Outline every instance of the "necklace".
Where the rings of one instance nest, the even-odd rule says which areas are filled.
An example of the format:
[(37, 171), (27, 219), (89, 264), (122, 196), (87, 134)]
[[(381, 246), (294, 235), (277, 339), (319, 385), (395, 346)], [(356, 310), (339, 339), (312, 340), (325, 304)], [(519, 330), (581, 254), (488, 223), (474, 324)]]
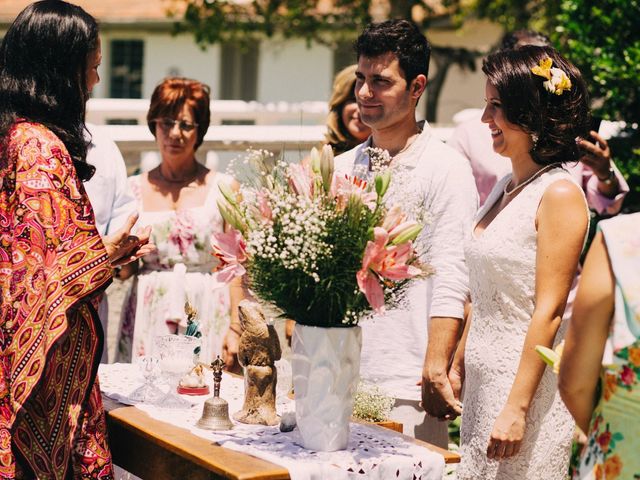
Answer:
[(546, 171), (547, 171), (558, 166), (557, 162), (546, 166), (540, 169), (534, 173), (527, 179), (519, 184), (515, 186), (510, 190), (506, 189), (510, 182), (507, 182), (504, 186), (503, 191), (504, 195), (509, 196), (522, 188), (530, 183)]
[(187, 184), (192, 182), (198, 175), (200, 171), (198, 164), (196, 163), (195, 171), (190, 175), (181, 179), (174, 179), (168, 178), (163, 174), (160, 165), (157, 171), (159, 177), (164, 181), (168, 183), (175, 184)]

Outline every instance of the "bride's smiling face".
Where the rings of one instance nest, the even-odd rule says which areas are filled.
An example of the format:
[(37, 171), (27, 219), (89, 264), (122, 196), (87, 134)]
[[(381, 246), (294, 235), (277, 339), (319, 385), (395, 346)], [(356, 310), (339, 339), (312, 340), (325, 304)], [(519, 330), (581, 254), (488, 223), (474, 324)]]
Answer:
[(530, 135), (521, 129), (519, 126), (509, 122), (506, 118), (498, 91), (488, 80), (485, 88), (486, 96), (486, 105), (482, 117), (482, 122), (488, 124), (493, 142), (493, 148), (496, 153), (511, 158), (524, 154), (528, 154), (531, 150), (533, 145)]

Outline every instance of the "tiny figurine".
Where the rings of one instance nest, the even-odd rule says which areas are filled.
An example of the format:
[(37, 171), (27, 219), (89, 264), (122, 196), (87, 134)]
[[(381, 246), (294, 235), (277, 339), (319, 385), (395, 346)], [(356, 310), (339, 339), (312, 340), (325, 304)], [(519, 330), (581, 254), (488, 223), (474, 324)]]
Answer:
[[(185, 313), (187, 316), (187, 327), (185, 333), (186, 336), (193, 336), (197, 338), (201, 338), (202, 334), (199, 329), (199, 325), (196, 320), (197, 314), (197, 309), (187, 300), (185, 301), (184, 308)], [(200, 345), (194, 349), (195, 362), (200, 353)]]
[(209, 367), (213, 371), (214, 381), (214, 396), (206, 400), (203, 407), (203, 412), (201, 417), (197, 424), (199, 428), (210, 430), (228, 430), (232, 428), (234, 424), (230, 420), (227, 401), (219, 397), (221, 380), (222, 380), (222, 371), (225, 365), (219, 354)]
[(203, 364), (195, 365), (190, 372), (183, 376), (178, 385), (178, 393), (189, 395), (206, 395), (210, 393), (209, 388), (205, 381), (205, 374)]
[(238, 354), (239, 363), (244, 367), (245, 387), (245, 395), (243, 409), (233, 414), (234, 419), (240, 422), (249, 424), (278, 425), (279, 419), (276, 413), (276, 393), (277, 371), (274, 363), (281, 358), (281, 348), (277, 333), (273, 325), (268, 325), (259, 303), (244, 299), (239, 305), (239, 314), (243, 330), (239, 343)]

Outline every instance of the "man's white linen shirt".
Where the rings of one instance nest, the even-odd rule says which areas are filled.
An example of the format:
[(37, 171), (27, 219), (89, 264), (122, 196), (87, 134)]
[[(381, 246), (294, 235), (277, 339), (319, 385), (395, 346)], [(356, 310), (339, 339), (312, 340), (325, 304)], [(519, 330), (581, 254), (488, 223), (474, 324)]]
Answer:
[[(438, 139), (425, 121), (423, 131), (408, 148), (395, 156), (391, 163), (393, 172), (389, 191), (385, 197), (387, 208), (398, 202), (407, 213), (417, 205), (426, 210), (429, 221), (416, 241), (423, 261), (433, 267), (436, 273), (425, 279), (414, 280), (408, 290), (406, 300), (396, 308), (362, 321), (363, 345), (360, 370), (363, 381), (378, 385), (392, 397), (410, 400), (421, 400), (421, 390), (417, 383), (420, 379), (426, 350), (428, 318), (433, 317), (463, 318), (464, 306), (469, 294), (468, 273), (463, 250), (464, 240), (470, 231), (477, 208), (477, 192), (468, 160)], [(369, 170), (369, 158), (365, 151), (371, 144), (371, 137), (366, 142), (335, 158), (335, 172), (372, 180), (372, 175)], [(396, 175), (396, 167), (405, 173)]]
[(88, 124), (87, 127), (91, 135), (91, 144), (88, 149), (87, 162), (97, 168), (94, 176), (88, 181), (84, 185), (93, 208), (96, 222), (96, 227), (101, 236), (112, 234), (123, 226), (130, 215), (136, 213), (137, 209), (136, 202), (130, 189), (124, 160), (115, 142), (98, 126)]
[[(87, 124), (87, 128), (91, 136), (91, 142), (87, 155), (87, 162), (96, 168), (94, 176), (83, 184), (93, 208), (96, 224), (96, 228), (101, 236), (112, 234), (123, 227), (129, 216), (137, 212), (137, 205), (128, 182), (125, 162), (115, 142), (98, 126)], [(98, 308), (98, 312), (106, 339), (107, 335), (109, 314), (108, 303), (105, 295)], [(105, 340), (101, 359), (101, 363), (107, 363), (107, 345)]]

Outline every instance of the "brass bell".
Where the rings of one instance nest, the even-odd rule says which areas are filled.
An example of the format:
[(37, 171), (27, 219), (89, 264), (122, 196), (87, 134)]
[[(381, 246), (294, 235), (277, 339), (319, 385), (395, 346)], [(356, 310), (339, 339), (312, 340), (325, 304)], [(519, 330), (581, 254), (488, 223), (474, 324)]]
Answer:
[(202, 416), (196, 425), (200, 428), (210, 430), (230, 430), (233, 426), (229, 416), (228, 403), (227, 401), (219, 397), (214, 396), (205, 401)]
[(200, 428), (210, 430), (229, 430), (234, 427), (229, 414), (228, 402), (219, 397), (221, 379), (222, 377), (222, 370), (225, 365), (222, 359), (218, 355), (216, 360), (212, 362), (210, 367), (213, 371), (214, 381), (214, 396), (205, 401), (202, 416), (196, 424)]

